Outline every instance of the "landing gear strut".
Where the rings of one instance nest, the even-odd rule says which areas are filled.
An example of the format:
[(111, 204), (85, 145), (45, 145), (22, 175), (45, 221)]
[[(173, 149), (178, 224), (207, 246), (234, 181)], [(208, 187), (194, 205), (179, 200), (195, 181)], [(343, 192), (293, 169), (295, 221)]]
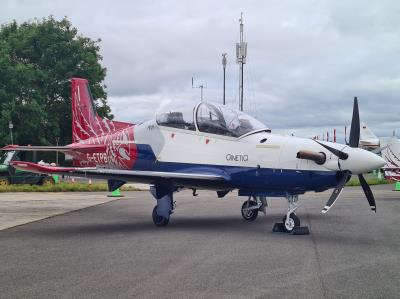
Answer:
[(300, 225), (300, 221), (299, 217), (294, 213), (298, 207), (298, 195), (287, 194), (286, 197), (288, 201), (288, 210), (286, 214), (283, 218), (283, 223), (275, 223), (273, 228), (273, 232), (283, 232), (292, 234), (299, 235), (309, 234), (309, 230), (307, 226), (301, 227)]
[(244, 202), (241, 208), (242, 217), (247, 221), (253, 221), (257, 218), (259, 210), (265, 214), (266, 212), (267, 202), (265, 197), (263, 197), (249, 196), (247, 201)]

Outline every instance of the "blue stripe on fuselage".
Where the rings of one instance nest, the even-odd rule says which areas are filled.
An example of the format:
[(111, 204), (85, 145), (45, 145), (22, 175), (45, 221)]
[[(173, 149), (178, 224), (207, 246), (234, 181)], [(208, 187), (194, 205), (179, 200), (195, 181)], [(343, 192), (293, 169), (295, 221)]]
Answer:
[(138, 152), (138, 158), (133, 168), (135, 170), (169, 172), (174, 172), (197, 173), (219, 175), (227, 178), (229, 187), (233, 189), (252, 190), (258, 190), (260, 193), (270, 191), (278, 191), (294, 193), (303, 193), (307, 191), (323, 191), (336, 186), (341, 176), (340, 172), (332, 171), (290, 170), (292, 169), (278, 169), (216, 165), (210, 165), (190, 163), (160, 162), (156, 160), (154, 153), (149, 145), (143, 144), (137, 144)]

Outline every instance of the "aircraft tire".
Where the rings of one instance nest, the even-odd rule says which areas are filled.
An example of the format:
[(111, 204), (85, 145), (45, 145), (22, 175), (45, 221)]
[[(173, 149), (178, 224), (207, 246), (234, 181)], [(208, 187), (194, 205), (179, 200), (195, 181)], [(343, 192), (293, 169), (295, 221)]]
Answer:
[(285, 228), (288, 233), (292, 232), (295, 227), (299, 227), (300, 225), (300, 220), (297, 216), (296, 214), (292, 213), (291, 212), (290, 217), (289, 226), (286, 225), (286, 220), (287, 216), (285, 215), (283, 218), (283, 223)]
[(153, 209), (152, 216), (153, 222), (156, 226), (163, 227), (167, 226), (169, 222), (169, 218), (168, 218), (161, 216), (157, 215), (157, 204)]
[(245, 210), (249, 207), (256, 206), (257, 204), (256, 202), (252, 201), (251, 200), (248, 204), (248, 201), (245, 201), (242, 206), (241, 211), (243, 219), (247, 221), (253, 221), (257, 218), (258, 214), (258, 209), (249, 210)]

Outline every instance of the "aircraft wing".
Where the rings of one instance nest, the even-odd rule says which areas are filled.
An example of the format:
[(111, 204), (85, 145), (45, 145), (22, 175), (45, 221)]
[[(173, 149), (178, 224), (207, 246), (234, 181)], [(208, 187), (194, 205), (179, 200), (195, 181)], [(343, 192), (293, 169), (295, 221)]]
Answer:
[(2, 148), (1, 149), (1, 150), (8, 151), (38, 151), (51, 152), (56, 151), (66, 153), (77, 152), (86, 153), (84, 152), (100, 151), (104, 151), (106, 147), (106, 145), (102, 144), (73, 144), (75, 145), (59, 146), (28, 146), (12, 145), (8, 145)]
[(126, 170), (104, 168), (86, 167), (88, 168), (72, 167), (60, 167), (47, 165), (43, 165), (30, 162), (18, 161), (11, 161), (10, 165), (20, 170), (37, 173), (62, 174), (73, 176), (106, 179), (113, 179), (128, 182), (132, 182), (154, 184), (158, 182), (167, 180), (179, 186), (196, 188), (218, 186), (218, 190), (228, 181), (229, 177), (223, 175), (200, 172), (168, 172), (148, 171)]

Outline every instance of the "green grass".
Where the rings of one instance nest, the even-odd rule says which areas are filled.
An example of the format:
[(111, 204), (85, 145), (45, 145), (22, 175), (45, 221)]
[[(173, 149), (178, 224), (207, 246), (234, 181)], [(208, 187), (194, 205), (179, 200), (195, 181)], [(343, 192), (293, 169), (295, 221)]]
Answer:
[[(25, 184), (19, 184), (3, 186), (0, 186), (0, 193), (5, 192), (107, 192), (108, 190), (107, 184), (103, 183), (96, 183), (92, 184), (82, 183), (69, 183), (63, 182), (58, 184), (42, 186)], [(371, 185), (389, 184), (393, 182), (384, 179), (379, 179), (374, 176), (367, 175), (366, 178), (368, 184)], [(350, 180), (345, 186), (360, 186), (360, 184), (357, 176), (353, 176)], [(128, 186), (123, 186), (120, 191), (139, 191), (141, 190), (134, 187)]]
[[(370, 185), (375, 185), (388, 184), (392, 183), (392, 182), (383, 178), (379, 179), (376, 177), (367, 177), (366, 180), (369, 186)], [(360, 186), (360, 184), (359, 180), (357, 176), (353, 176), (347, 183), (346, 186)]]
[[(101, 192), (99, 191), (107, 192), (108, 190), (107, 184), (103, 183), (88, 184), (84, 183), (67, 183), (63, 182), (58, 184), (42, 186), (25, 184), (17, 184), (4, 186), (0, 186), (0, 193), (3, 192)], [(128, 186), (123, 186), (120, 191), (139, 191), (141, 190), (134, 187)]]

